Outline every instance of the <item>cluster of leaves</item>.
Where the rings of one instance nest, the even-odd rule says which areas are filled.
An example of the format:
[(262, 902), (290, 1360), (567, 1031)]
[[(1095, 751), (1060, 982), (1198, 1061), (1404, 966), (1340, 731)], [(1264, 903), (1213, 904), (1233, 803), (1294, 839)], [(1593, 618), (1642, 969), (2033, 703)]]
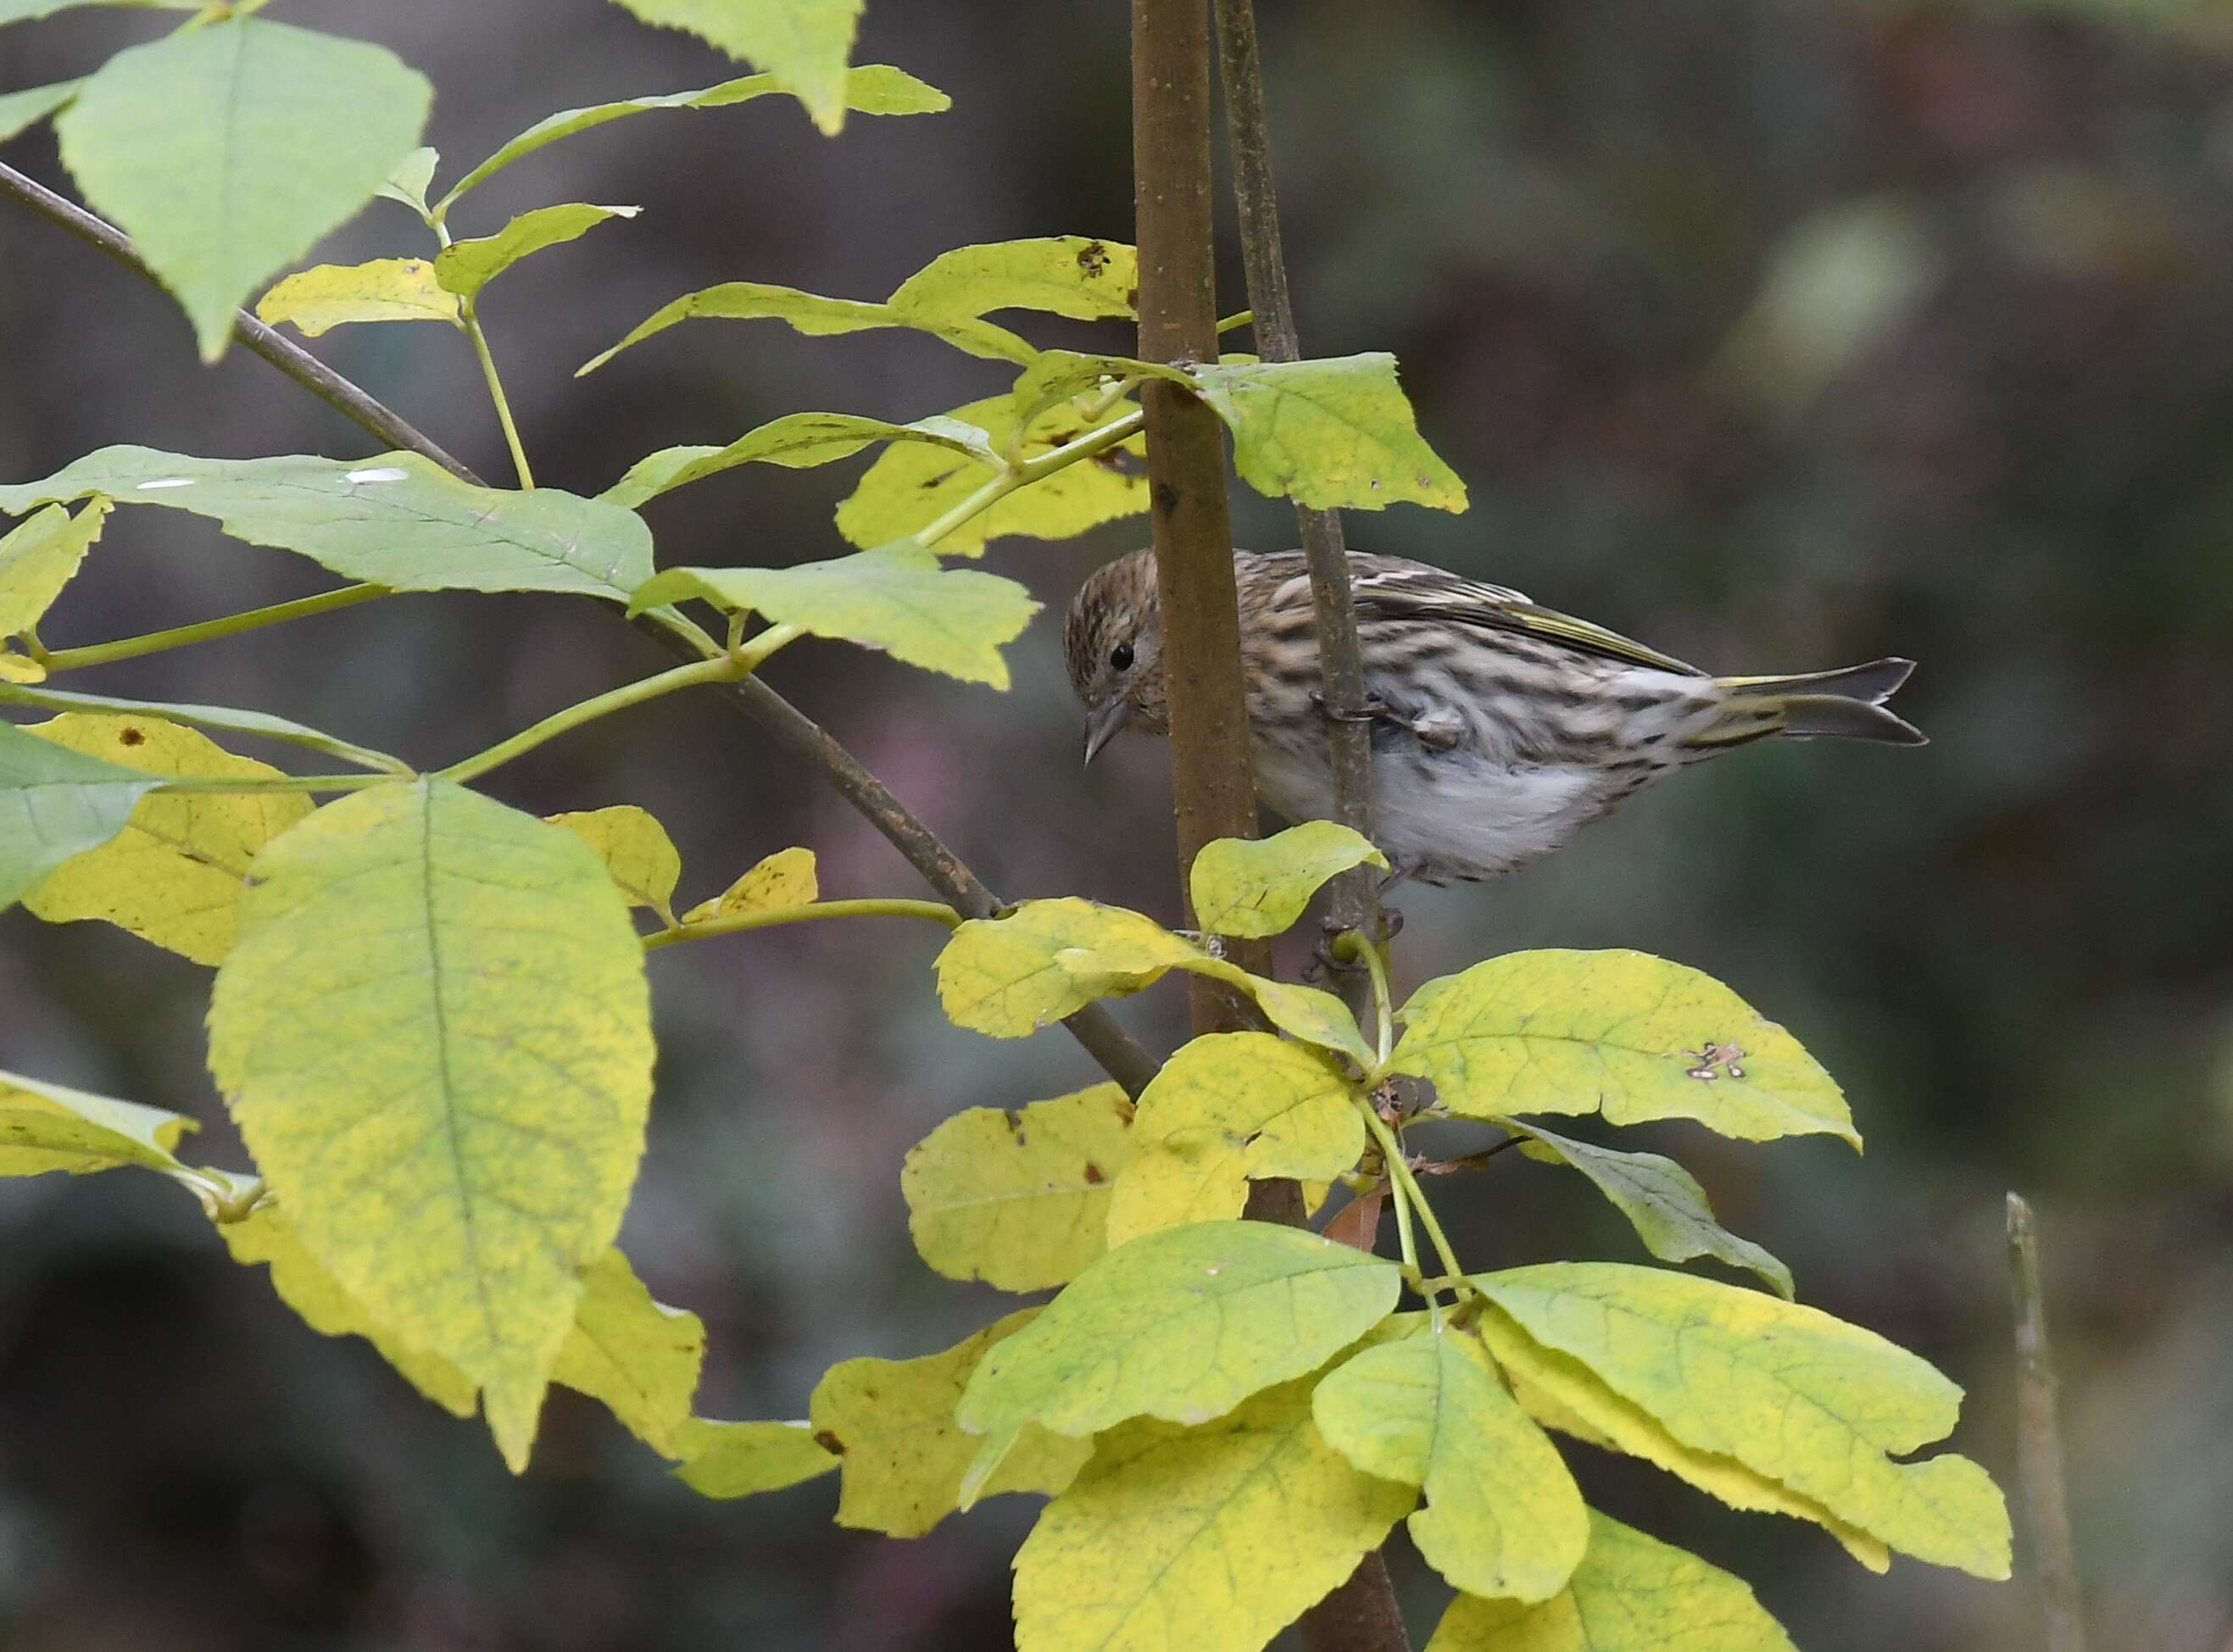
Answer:
[[(820, 122), (940, 110), (945, 96), (897, 69), (846, 63), (858, 0), (622, 0), (647, 20), (692, 28), (761, 70), (712, 88), (570, 109), (529, 127), (433, 199), (426, 81), (382, 50), (277, 23), (245, 1), (207, 7), (78, 81), (0, 97), (0, 135), (58, 114), (64, 159), (90, 200), (129, 229), (214, 357), (242, 300), (375, 194), (412, 211), (431, 247), (286, 276), (257, 306), (273, 324), (447, 323), (475, 349), (518, 470), (518, 489), (481, 487), (413, 452), (227, 460), (110, 446), (1, 496), (0, 701), (55, 715), (0, 726), (0, 900), (52, 922), (103, 920), (214, 969), (208, 1058), (255, 1169), (186, 1163), (185, 1116), (21, 1076), (0, 1076), (0, 1175), (144, 1168), (190, 1189), (230, 1247), (319, 1331), (364, 1337), (432, 1401), (485, 1419), (507, 1462), (524, 1467), (550, 1382), (590, 1393), (706, 1495), (737, 1496), (837, 1472), (840, 1522), (906, 1536), (1003, 1490), (1053, 1496), (1017, 1564), (1024, 1647), (1255, 1647), (1338, 1583), (1400, 1518), (1459, 1594), (1437, 1646), (1644, 1646), (1672, 1620), (1714, 1624), (1716, 1647), (1784, 1644), (1741, 1583), (1586, 1510), (1545, 1429), (1644, 1457), (1736, 1506), (1810, 1519), (1874, 1567), (1894, 1550), (1990, 1576), (2006, 1571), (2007, 1520), (1989, 1481), (1960, 1457), (1895, 1461), (1951, 1429), (1957, 1393), (1912, 1356), (1792, 1302), (1788, 1272), (1715, 1222), (1696, 1183), (1670, 1160), (1567, 1139), (1534, 1118), (1689, 1119), (1742, 1140), (1854, 1130), (1838, 1089), (1790, 1037), (1702, 975), (1637, 954), (1543, 953), (1494, 959), (1392, 1001), (1377, 953), (1372, 1034), (1331, 994), (1240, 971), (1217, 940), (1286, 930), (1328, 876), (1380, 857), (1364, 840), (1325, 823), (1204, 852), (1193, 870), (1198, 936), (1081, 900), (1044, 901), (978, 922), (921, 901), (824, 901), (808, 850), (785, 850), (677, 916), (681, 862), (658, 822), (627, 806), (536, 819), (472, 784), (543, 741), (670, 692), (743, 678), (802, 634), (834, 638), (994, 687), (1035, 605), (1016, 582), (947, 563), (1000, 533), (1058, 539), (1146, 508), (1137, 386), (1173, 380), (1222, 416), (1244, 478), (1316, 507), (1464, 506), (1463, 486), (1418, 436), (1390, 358), (1170, 364), (1040, 348), (988, 317), (1013, 310), (1118, 322), (1136, 311), (1134, 251), (1107, 239), (1056, 236), (947, 251), (876, 302), (737, 281), (678, 297), (583, 370), (689, 318), (775, 319), (808, 335), (907, 327), (995, 365), (1005, 389), (912, 420), (803, 411), (726, 442), (650, 453), (597, 497), (535, 486), (478, 314), (505, 270), (635, 210), (559, 202), (460, 240), (452, 210), (495, 172), (612, 119), (793, 94)], [(1058, 1296), (927, 1358), (834, 1367), (798, 1421), (718, 1421), (693, 1415), (704, 1328), (651, 1298), (614, 1244), (636, 1176), (653, 1088), (647, 951), (750, 927), (860, 914), (930, 918), (950, 927), (936, 989), (959, 1025), (1012, 1037), (1180, 970), (1238, 987), (1276, 1031), (1211, 1035), (1178, 1050), (1135, 1104), (1114, 1086), (949, 1120), (910, 1156), (902, 1184), (923, 1258), (941, 1273)], [(270, 713), (101, 697), (52, 686), (63, 673), (394, 593), (439, 589), (579, 595), (647, 618), (687, 644), (696, 661), (609, 691), (435, 771)], [(1584, 1264), (1468, 1273), (1451, 1252), (1401, 1139), (1418, 1116), (1481, 1119), (1600, 1188), (1663, 1261), (1710, 1258), (1757, 1272), (1777, 1297), (1644, 1267)], [(300, 602), (75, 649), (49, 647), (39, 624), (120, 504), (187, 511), (356, 582)], [(825, 465), (881, 448), (835, 517), (850, 554), (784, 569), (656, 565), (646, 501), (740, 465)], [(1251, 1178), (1349, 1187), (1348, 1244), (1239, 1219)], [(217, 736), (316, 753), (348, 772), (296, 774), (232, 751)], [(1393, 1204), (1402, 1260), (1372, 1253), (1383, 1204)], [(0, 0), (1, 23), (74, 0)], [(693, 602), (722, 616), (720, 638), (683, 613)]]

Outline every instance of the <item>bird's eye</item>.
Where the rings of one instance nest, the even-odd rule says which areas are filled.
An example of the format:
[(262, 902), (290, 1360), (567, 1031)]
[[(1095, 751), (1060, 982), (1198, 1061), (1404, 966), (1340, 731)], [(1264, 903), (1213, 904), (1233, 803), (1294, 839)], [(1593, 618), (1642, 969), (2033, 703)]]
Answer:
[(1120, 672), (1129, 669), (1134, 664), (1134, 649), (1129, 642), (1118, 644), (1112, 652), (1110, 657), (1111, 667)]

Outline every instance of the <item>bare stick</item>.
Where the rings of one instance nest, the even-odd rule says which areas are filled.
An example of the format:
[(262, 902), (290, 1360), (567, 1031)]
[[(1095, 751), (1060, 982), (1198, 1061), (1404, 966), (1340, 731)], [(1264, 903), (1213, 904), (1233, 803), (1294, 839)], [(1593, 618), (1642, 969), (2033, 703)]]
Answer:
[(2067, 1504), (2064, 1463), (2057, 1414), (2057, 1379), (2053, 1367), (2034, 1214), (2026, 1200), (2012, 1191), (2007, 1196), (2007, 1231), (2017, 1356), (2019, 1471), (2044, 1621), (2046, 1652), (2086, 1652), (2087, 1640)]
[[(835, 739), (768, 686), (753, 677), (723, 686), (722, 692), (795, 756), (821, 771), (947, 902), (969, 917), (989, 916), (1002, 902), (938, 837)], [(479, 483), (476, 474), (392, 409), (253, 316), (243, 311), (236, 316), (234, 337), (249, 349), (389, 447), (419, 452), (467, 483)], [(152, 283), (159, 281), (121, 231), (8, 166), (0, 163), (0, 192), (101, 251)], [(1064, 1025), (1110, 1076), (1136, 1097), (1157, 1069), (1156, 1059), (1123, 1029), (1104, 1006), (1095, 1003), (1066, 1018)], [(644, 616), (634, 625), (680, 660), (697, 658), (687, 641)]]

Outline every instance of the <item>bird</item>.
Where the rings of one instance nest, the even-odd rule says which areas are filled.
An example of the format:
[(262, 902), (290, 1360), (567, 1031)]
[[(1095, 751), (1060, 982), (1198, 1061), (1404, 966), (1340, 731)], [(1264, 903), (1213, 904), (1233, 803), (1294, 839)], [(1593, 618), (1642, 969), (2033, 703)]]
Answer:
[[(1900, 657), (1796, 675), (1716, 676), (1598, 625), (1538, 604), (1518, 590), (1461, 576), (1419, 561), (1352, 551), (1347, 558), (1368, 701), (1376, 842), (1390, 863), (1385, 888), (1408, 880), (1434, 885), (1493, 878), (1538, 861), (1672, 771), (1766, 738), (1839, 738), (1903, 746), (1927, 744), (1924, 734), (1884, 706), (1914, 667)], [(1252, 763), (1260, 801), (1292, 821), (1331, 817), (1334, 803), (1312, 589), (1303, 552), (1234, 553)], [(1079, 589), (1066, 614), (1064, 644), (1066, 674), (1086, 711), (1086, 764), (1122, 729), (1169, 733), (1154, 556), (1145, 548), (1103, 565)]]

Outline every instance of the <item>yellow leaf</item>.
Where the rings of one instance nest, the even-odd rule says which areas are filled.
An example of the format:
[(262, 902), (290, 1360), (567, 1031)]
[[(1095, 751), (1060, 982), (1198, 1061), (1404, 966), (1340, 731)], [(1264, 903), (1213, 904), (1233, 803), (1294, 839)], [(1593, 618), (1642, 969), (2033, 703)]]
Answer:
[[(35, 627), (81, 564), (91, 545), (97, 540), (113, 504), (104, 497), (95, 496), (74, 517), (61, 505), (49, 506), (28, 518), (0, 540), (0, 639), (20, 634)], [(37, 669), (32, 661), (24, 660), (10, 673), (17, 676), (25, 666)], [(18, 676), (18, 680), (36, 681), (44, 675), (42, 669), (37, 676)]]
[(1602, 1382), (1693, 1449), (1733, 1459), (1896, 1550), (1989, 1578), (2008, 1575), (2010, 1532), (2004, 1503), (1978, 1465), (1950, 1453), (1922, 1461), (1892, 1461), (1946, 1435), (1956, 1423), (1961, 1390), (1924, 1361), (1872, 1333), (1819, 1311), (1750, 1291), (1663, 1270), (1606, 1264), (1555, 1264), (1475, 1276), (1473, 1284), (1534, 1343), (1585, 1364)]
[(1428, 1506), (1410, 1516), (1408, 1527), (1423, 1558), (1455, 1587), (1472, 1594), (1541, 1602), (1559, 1593), (1573, 1574), (1589, 1538), (1582, 1497), (1554, 1446), (1508, 1394), (1477, 1339), (1444, 1323), (1422, 1334), (1370, 1347), (1338, 1366), (1318, 1384), (1312, 1399), (1313, 1416), (1321, 1433), (1361, 1471), (1424, 1489)]
[(1266, 1390), (1219, 1420), (1191, 1428), (1151, 1420), (1128, 1423), (1103, 1437), (1089, 1466), (1045, 1511), (1016, 1558), (1015, 1610), (1018, 1652), (1188, 1652), (1259, 1647), (1348, 1577), (1416, 1499), (1414, 1489), (1361, 1473), (1322, 1439), (1312, 1419), (1308, 1381)]
[(680, 1439), (685, 1460), (674, 1471), (676, 1477), (704, 1496), (720, 1500), (786, 1488), (839, 1467), (839, 1460), (816, 1441), (809, 1424), (773, 1421), (729, 1421), (692, 1418), (684, 1424)]
[(1202, 397), (1233, 429), (1235, 470), (1259, 492), (1286, 496), (1312, 509), (1377, 509), (1403, 501), (1460, 512), (1468, 505), (1465, 485), (1419, 435), (1409, 403), (1397, 383), (1396, 359), (1383, 352), (1285, 363), (1220, 361), (1193, 368)]
[(633, 218), (641, 209), (633, 206), (606, 206), (574, 203), (536, 208), (512, 219), (493, 236), (458, 241), (443, 249), (434, 263), (435, 278), (445, 291), (465, 299), (473, 299), (494, 277), (534, 253), (576, 239), (589, 230), (614, 218)]
[[(157, 795), (140, 800), (120, 836), (65, 862), (23, 894), (23, 906), (47, 922), (105, 920), (200, 964), (217, 964), (234, 944), (242, 888), (251, 862), (264, 845), (311, 813), (311, 801), (298, 793), (257, 795)], [(265, 764), (231, 754), (196, 731), (153, 717), (68, 713), (24, 731), (60, 745), (151, 774), (183, 777), (278, 777), (282, 771)]]
[(305, 336), (318, 336), (337, 326), (354, 323), (401, 321), (443, 322), (462, 327), (458, 296), (438, 283), (434, 264), (420, 258), (387, 258), (348, 266), (322, 264), (285, 277), (267, 291), (256, 305), (256, 315), (269, 325), (292, 324)]
[(1133, 1109), (1119, 1086), (1107, 1083), (1031, 1104), (1018, 1112), (975, 1108), (947, 1119), (906, 1156), (901, 1188), (910, 1212), (910, 1230), (918, 1251), (930, 1267), (951, 1278), (980, 1279), (1006, 1291), (1033, 1291), (1063, 1285), (1104, 1252), (1111, 1189), (1135, 1152), (1130, 1124)]
[(795, 847), (780, 850), (761, 860), (735, 881), (721, 896), (694, 907), (683, 915), (686, 924), (771, 908), (811, 904), (820, 899), (817, 861), (812, 849)]
[(1141, 1153), (1120, 1174), (1108, 1218), (1108, 1239), (1112, 1246), (1165, 1227), (1239, 1216), (1250, 1178), (1288, 1177), (1324, 1181), (1353, 1167), (1364, 1150), (1366, 1128), (1352, 1101), (1353, 1083), (1321, 1052), (1262, 1033), (1238, 1032), (1199, 1037), (1175, 1053), (1143, 1094), (1132, 1134)]
[(1197, 921), (1207, 931), (1237, 937), (1266, 937), (1285, 933), (1302, 914), (1318, 889), (1328, 880), (1357, 866), (1370, 864), (1387, 869), (1386, 857), (1357, 832), (1331, 821), (1304, 822), (1263, 840), (1219, 839), (1203, 847), (1189, 870), (1189, 888)]
[[(980, 1442), (962, 1433), (954, 1420), (956, 1404), (986, 1352), (1029, 1324), (1041, 1311), (1028, 1308), (1005, 1317), (943, 1353), (907, 1361), (855, 1359), (831, 1367), (813, 1393), (810, 1414), (817, 1441), (839, 1458), (842, 1484), (837, 1523), (905, 1538), (921, 1536), (957, 1507), (958, 1491)], [(1028, 1428), (980, 1495), (1012, 1492), (1054, 1493), (1068, 1483), (1091, 1452), (1091, 1444)]]
[(1469, 1117), (1599, 1112), (1614, 1125), (1685, 1117), (1739, 1140), (1760, 1140), (1810, 1133), (1834, 1134), (1860, 1147), (1838, 1085), (1787, 1031), (1759, 1015), (1731, 990), (1699, 972), (1639, 952), (1546, 950), (1507, 954), (1422, 985), (1401, 1011), (1407, 1028), (1390, 1069), (1430, 1079), (1443, 1106)]
[(619, 1249), (609, 1249), (582, 1272), (582, 1291), (572, 1329), (559, 1352), (551, 1379), (602, 1402), (633, 1434), (671, 1459), (687, 1455), (681, 1439), (698, 1382), (706, 1341), (705, 1326), (696, 1315), (655, 1302)]
[(579, 836), (596, 851), (630, 905), (651, 909), (672, 927), (675, 922), (670, 902), (680, 877), (681, 859), (665, 828), (648, 812), (632, 805), (618, 805), (592, 811), (561, 813), (547, 819)]
[(1135, 249), (1127, 244), (1076, 236), (1061, 236), (968, 245), (943, 253), (901, 284), (887, 302), (895, 309), (913, 315), (973, 319), (1012, 307), (1085, 320), (1130, 318), (1136, 315), (1138, 277)]
[(82, 1174), (133, 1164), (167, 1173), (179, 1167), (174, 1154), (183, 1135), (199, 1127), (192, 1119), (156, 1109), (87, 1093), (48, 1082), (0, 1071), (0, 1176), (28, 1176), (55, 1171)]
[(1449, 1606), (1426, 1652), (1794, 1652), (1791, 1642), (1741, 1580), (1593, 1511), (1589, 1513), (1589, 1546), (1566, 1589), (1539, 1605), (1462, 1596)]
[(0, 648), (0, 681), (36, 684), (45, 681), (47, 675), (46, 668), (35, 660)]

